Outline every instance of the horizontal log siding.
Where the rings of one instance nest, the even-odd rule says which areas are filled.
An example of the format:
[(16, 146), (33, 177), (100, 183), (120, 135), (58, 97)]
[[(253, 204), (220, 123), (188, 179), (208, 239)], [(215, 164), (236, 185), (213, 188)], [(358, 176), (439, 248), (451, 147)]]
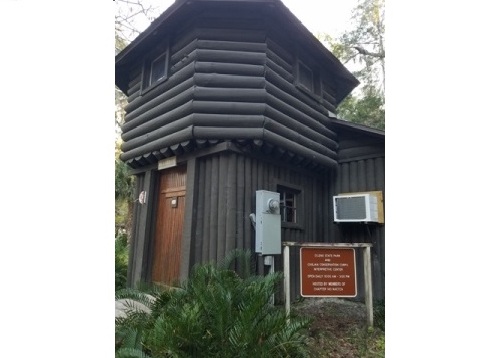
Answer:
[[(132, 101), (131, 102), (129, 98), (129, 104), (124, 108), (127, 113), (126, 122), (134, 118), (152, 108), (153, 105), (149, 102), (157, 98), (159, 95), (168, 93), (169, 90), (173, 89), (183, 82), (189, 79), (193, 76), (194, 72), (194, 64), (190, 64), (189, 66), (185, 66), (180, 70), (170, 76), (167, 81), (158, 86), (152, 90), (143, 95), (136, 100)], [(175, 92), (171, 92), (171, 96), (173, 96)], [(153, 102), (156, 104), (158, 102)], [(133, 111), (138, 110), (135, 112)]]
[(334, 97), (326, 90), (325, 91), (324, 86), (322, 92), (324, 104), (326, 108), (334, 113), (335, 113), (336, 107), (336, 102)]
[(129, 75), (130, 79), (128, 86), (127, 95), (127, 99), (128, 103), (125, 108), (125, 111), (127, 111), (128, 107), (132, 105), (136, 102), (140, 100), (140, 92), (142, 73), (142, 63), (138, 62), (133, 67), (132, 71)]
[[(127, 161), (154, 151), (159, 151), (173, 144), (176, 139), (191, 142), (195, 133), (191, 125), (212, 127), (206, 116), (194, 116), (195, 111), (201, 114), (214, 114), (225, 107), (220, 104), (226, 104), (228, 108), (224, 113), (234, 117), (243, 114), (263, 114), (264, 106), (255, 106), (254, 103), (264, 103), (264, 79), (265, 43), (243, 42), (190, 38), (191, 34), (183, 36), (182, 46), (173, 46), (170, 60), (171, 72), (169, 79), (145, 95), (127, 108), (126, 121), (122, 128), (123, 134), (122, 159)], [(216, 34), (208, 29), (196, 29), (193, 33), (205, 36)], [(216, 122), (219, 127), (232, 126), (227, 115), (220, 120), (227, 120), (223, 124)], [(239, 30), (231, 29), (230, 34), (239, 33)], [(177, 137), (184, 132), (182, 138)], [(246, 126), (241, 122), (240, 127)], [(254, 31), (256, 38), (258, 33)]]
[(369, 138), (365, 136), (361, 137), (357, 135), (339, 133), (341, 138), (339, 143), (338, 154), (338, 160), (341, 162), (362, 159), (380, 157), (384, 157), (385, 153), (384, 144), (384, 138)]
[[(265, 78), (266, 80), (266, 90), (268, 94), (266, 100), (266, 113), (267, 117), (316, 142), (316, 146), (308, 144), (306, 140), (301, 141), (305, 147), (314, 148), (316, 152), (332, 160), (337, 160), (336, 151), (338, 147), (335, 133), (326, 127), (331, 122), (327, 116), (329, 108), (325, 108), (323, 103), (313, 99), (298, 89), (294, 83), (294, 57), (285, 50), (273, 40), (268, 38), (266, 42), (268, 46)], [(326, 160), (322, 164), (327, 165)], [(300, 154), (297, 151), (292, 153)]]
[[(294, 62), (295, 64), (294, 49), (297, 47), (296, 40), (289, 37), (276, 23), (268, 22), (268, 37), (266, 41), (268, 47), (268, 51), (272, 51), (271, 61), (276, 62), (273, 66), (269, 61), (267, 65), (284, 79), (294, 85)], [(336, 99), (335, 82), (332, 77), (318, 60), (317, 58), (312, 58), (306, 59), (301, 57), (300, 60), (316, 64), (314, 71), (319, 74), (321, 79), (322, 93), (321, 105), (318, 105), (318, 102), (296, 88), (296, 93), (300, 96), (299, 99), (303, 102), (309, 103), (317, 111), (328, 117), (328, 110), (336, 114), (336, 109), (337, 103)], [(279, 62), (274, 61), (275, 56), (279, 56), (281, 60), (287, 62), (291, 67), (291, 71), (284, 66), (279, 66)], [(303, 52), (300, 56), (306, 56)]]
[[(185, 141), (192, 150), (196, 140), (236, 140), (259, 139), (280, 147), (279, 151), (287, 151), (320, 165), (334, 167), (337, 160), (335, 134), (326, 128), (327, 118), (324, 114), (324, 109), (299, 91), (296, 87), (271, 70), (269, 75), (265, 75), (267, 60), (291, 75), (292, 65), (278, 45), (272, 46), (280, 55), (267, 48), (264, 33), (258, 37), (258, 31), (254, 30), (255, 37), (264, 42), (239, 41), (216, 40), (217, 34), (209, 29), (195, 29), (195, 33), (205, 37), (192, 39), (188, 35), (184, 35), (180, 46), (172, 46), (170, 78), (127, 108), (126, 121), (122, 128), (123, 132), (122, 159), (126, 161), (139, 160), (149, 163), (166, 155), (165, 148), (177, 145), (176, 154), (184, 152), (184, 148), (178, 144)], [(224, 31), (231, 35), (237, 33), (237, 28)], [(130, 83), (137, 86), (139, 79)], [(294, 154), (288, 154), (292, 159)]]
[[(265, 77), (267, 81), (266, 88), (268, 93), (267, 102), (268, 107), (292, 118), (301, 125), (301, 124), (312, 129), (316, 132), (324, 136), (324, 140), (320, 141), (321, 144), (326, 146), (333, 150), (337, 149), (336, 134), (325, 127), (330, 123), (327, 112), (332, 110), (328, 102), (332, 100), (329, 98), (325, 101), (318, 102), (307, 95), (295, 86), (294, 75), (294, 57), (274, 40), (268, 38), (266, 42), (268, 48), (266, 53), (267, 55), (266, 72)], [(271, 116), (272, 119), (278, 119), (274, 116)], [(330, 158), (336, 158), (334, 155)]]
[(337, 111), (336, 109), (338, 105), (337, 98), (336, 85), (334, 79), (332, 79), (331, 75), (325, 71), (322, 71), (321, 74), (322, 89), (323, 101), (324, 106), (331, 112), (336, 113)]
[(328, 116), (330, 96), (326, 95), (326, 105), (317, 101), (298, 89), (294, 84), (294, 70), (295, 56), (267, 34), (268, 25), (261, 20), (262, 14), (249, 14), (246, 20), (237, 14), (218, 13), (207, 19), (200, 16), (186, 24), (170, 40), (169, 79), (141, 96), (141, 61), (140, 59), (129, 81), (129, 103), (126, 107), (125, 123), (122, 127), (123, 144), (121, 158), (135, 168), (150, 164), (166, 156), (181, 153), (206, 145), (211, 141), (234, 140), (261, 140), (285, 158), (314, 168), (318, 166), (335, 167), (337, 159), (337, 145), (335, 133), (327, 128), (330, 122)]
[[(198, 168), (197, 187), (198, 199), (196, 203), (195, 230), (194, 235), (191, 240), (192, 261), (191, 265), (213, 261), (221, 261), (229, 251), (235, 248), (249, 249), (254, 252), (255, 246), (255, 232), (249, 218), (250, 213), (255, 213), (255, 196), (256, 190), (264, 190), (277, 191), (277, 184), (292, 185), (301, 188), (300, 200), (302, 221), (300, 228), (291, 228), (283, 227), (281, 231), (282, 241), (316, 242), (322, 240), (323, 222), (320, 218), (323, 208), (322, 192), (329, 174), (321, 176), (309, 176), (279, 165), (265, 162), (255, 158), (232, 152), (224, 152), (212, 156), (197, 158)], [(293, 291), (293, 297), (299, 296), (299, 262), (297, 257), (292, 262), (294, 282)], [(275, 263), (278, 270), (282, 270), (282, 264), (278, 255)], [(263, 272), (262, 260), (258, 260), (258, 274)]]
[(336, 113), (336, 108), (338, 104), (336, 100), (336, 89), (335, 91), (336, 86), (335, 82), (331, 75), (326, 71), (322, 70), (320, 74), (321, 80), (321, 88), (323, 104), (326, 109), (331, 112)]
[[(317, 120), (325, 124), (329, 124), (328, 111), (323, 105), (316, 100), (313, 99), (297, 88), (294, 83), (294, 79), (293, 66), (285, 68), (283, 59), (281, 62), (274, 62), (280, 56), (270, 49), (268, 49), (268, 57), (266, 79), (274, 85), (298, 100), (298, 102), (305, 103), (310, 108), (302, 110), (307, 114)], [(270, 55), (274, 53), (274, 57)]]
[(129, 76), (130, 76), (130, 81), (129, 81), (127, 94), (129, 101), (131, 101), (135, 98), (139, 96), (139, 92), (141, 83), (141, 75), (142, 71), (141, 64), (138, 63), (137, 65), (132, 71)]

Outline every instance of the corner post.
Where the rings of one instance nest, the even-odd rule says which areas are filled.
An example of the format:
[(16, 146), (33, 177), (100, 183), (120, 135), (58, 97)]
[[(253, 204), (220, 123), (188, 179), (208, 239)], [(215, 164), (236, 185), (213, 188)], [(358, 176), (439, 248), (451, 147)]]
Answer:
[(290, 309), (290, 259), (289, 246), (285, 244), (283, 251), (283, 259), (284, 281), (284, 286), (285, 304), (286, 314), (289, 321)]
[(373, 313), (372, 284), (371, 261), (371, 251), (370, 246), (363, 247), (363, 258), (364, 276), (365, 296), (365, 300), (367, 319), (368, 326), (373, 327)]

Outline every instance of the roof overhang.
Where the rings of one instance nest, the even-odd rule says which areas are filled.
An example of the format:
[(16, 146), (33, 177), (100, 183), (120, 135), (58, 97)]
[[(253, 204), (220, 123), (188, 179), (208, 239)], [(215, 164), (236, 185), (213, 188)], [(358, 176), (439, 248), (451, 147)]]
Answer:
[(385, 139), (385, 131), (369, 127), (368, 126), (341, 119), (329, 117), (330, 119), (330, 124), (328, 127), (335, 131), (342, 130), (346, 130), (346, 131), (359, 133), (367, 135), (371, 137), (380, 138)]

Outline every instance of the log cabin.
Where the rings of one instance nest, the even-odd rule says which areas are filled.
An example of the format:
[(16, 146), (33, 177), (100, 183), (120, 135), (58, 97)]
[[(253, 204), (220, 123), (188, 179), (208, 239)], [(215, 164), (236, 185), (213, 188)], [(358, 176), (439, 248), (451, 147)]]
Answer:
[[(122, 133), (121, 160), (127, 163), (136, 179), (136, 194), (129, 262), (128, 285), (133, 286), (140, 281), (173, 284), (186, 279), (194, 264), (222, 260), (232, 249), (248, 249), (255, 253), (255, 228), (249, 216), (256, 211), (256, 190), (264, 190), (279, 193), (281, 204), (281, 242), (372, 243), (373, 293), (375, 299), (384, 299), (385, 223), (338, 223), (334, 221), (333, 197), (343, 193), (380, 192), (384, 201), (385, 133), (381, 131), (336, 118), (336, 106), (360, 83), (332, 53), (309, 31), (280, 0), (177, 0), (115, 58), (115, 83), (128, 98)], [(294, 300), (300, 295), (299, 248), (291, 251), (291, 295)], [(257, 272), (264, 275), (268, 270), (262, 255), (256, 254)], [(363, 296), (362, 269), (358, 269), (358, 298)], [(275, 270), (282, 270), (281, 255), (274, 255)]]

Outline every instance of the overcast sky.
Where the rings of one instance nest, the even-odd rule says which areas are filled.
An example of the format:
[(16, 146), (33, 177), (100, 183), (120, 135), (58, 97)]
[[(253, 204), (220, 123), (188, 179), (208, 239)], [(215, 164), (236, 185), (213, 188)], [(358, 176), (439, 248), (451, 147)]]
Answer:
[(351, 16), (351, 11), (359, 0), (340, 0), (336, 1), (326, 0), (317, 0), (313, 1), (309, 0), (284, 0), (282, 1), (299, 20), (315, 35), (320, 32), (326, 33), (334, 37), (348, 28)]

